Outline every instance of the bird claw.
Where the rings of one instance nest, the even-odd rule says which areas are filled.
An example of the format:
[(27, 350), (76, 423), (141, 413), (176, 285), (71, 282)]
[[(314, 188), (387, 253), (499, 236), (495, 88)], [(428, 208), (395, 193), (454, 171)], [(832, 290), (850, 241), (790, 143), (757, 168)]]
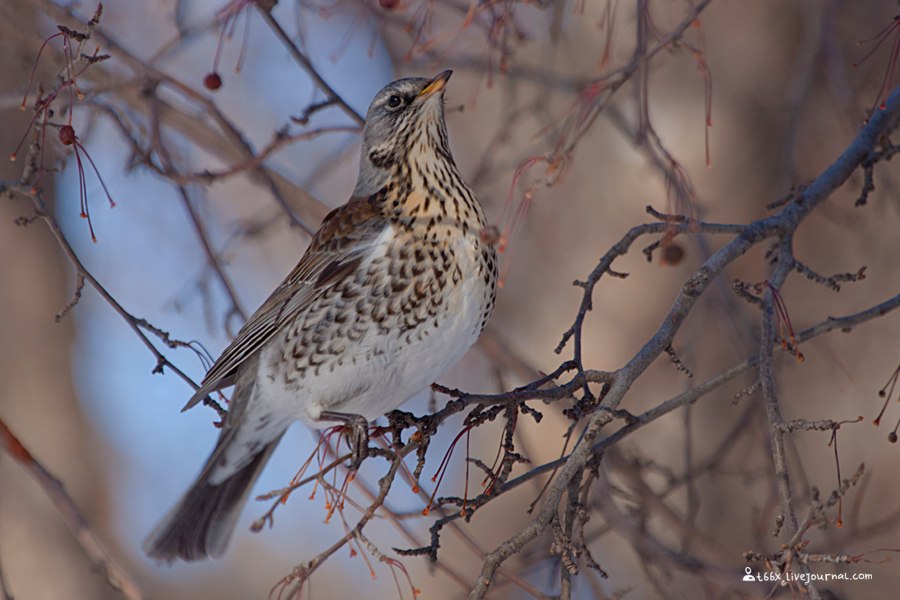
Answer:
[(369, 439), (369, 424), (366, 418), (360, 415), (326, 411), (320, 415), (320, 420), (329, 420), (342, 422), (347, 431), (347, 435), (346, 440), (351, 453), (350, 463), (349, 467), (352, 471), (356, 471), (369, 453), (368, 445)]
[(346, 426), (348, 430), (347, 442), (348, 446), (351, 451), (350, 469), (356, 472), (364, 459), (368, 456), (368, 451), (369, 433), (368, 435), (369, 423), (365, 418), (356, 414), (352, 419), (347, 422)]

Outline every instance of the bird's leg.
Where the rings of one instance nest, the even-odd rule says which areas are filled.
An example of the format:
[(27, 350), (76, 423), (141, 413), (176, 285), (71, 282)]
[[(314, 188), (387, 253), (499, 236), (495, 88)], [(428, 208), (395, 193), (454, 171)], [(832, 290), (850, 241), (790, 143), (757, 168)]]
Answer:
[(368, 446), (369, 436), (368, 432), (369, 424), (367, 420), (363, 416), (354, 414), (331, 411), (323, 411), (319, 416), (319, 420), (328, 421), (335, 421), (342, 422), (349, 431), (347, 438), (347, 442), (351, 452), (350, 466), (351, 470), (357, 470), (363, 460), (368, 454)]

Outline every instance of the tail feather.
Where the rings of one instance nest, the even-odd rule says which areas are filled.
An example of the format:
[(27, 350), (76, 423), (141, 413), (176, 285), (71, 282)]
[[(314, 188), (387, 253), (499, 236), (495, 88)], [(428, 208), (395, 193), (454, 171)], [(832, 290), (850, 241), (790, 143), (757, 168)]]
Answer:
[(223, 435), (195, 483), (145, 541), (144, 550), (152, 558), (171, 563), (177, 559), (192, 561), (208, 557), (218, 558), (224, 553), (246, 500), (263, 467), (282, 437), (283, 432), (271, 442), (264, 446), (246, 463), (220, 483), (212, 484), (210, 480), (214, 465), (230, 442), (234, 440), (234, 436)]

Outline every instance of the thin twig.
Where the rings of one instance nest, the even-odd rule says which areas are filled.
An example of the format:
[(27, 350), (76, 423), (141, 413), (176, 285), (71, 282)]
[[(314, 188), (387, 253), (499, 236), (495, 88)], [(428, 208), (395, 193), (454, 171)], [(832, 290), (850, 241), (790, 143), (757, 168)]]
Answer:
[[(111, 556), (90, 526), (87, 520), (67, 493), (61, 482), (50, 473), (27, 449), (8, 427), (4, 421), (0, 418), (0, 446), (9, 456), (17, 461), (40, 485), (46, 495), (55, 507), (79, 544), (96, 569), (103, 573), (110, 586), (128, 600), (138, 600), (145, 597), (134, 580), (120, 564)], [(0, 598), (8, 595), (0, 577)]]

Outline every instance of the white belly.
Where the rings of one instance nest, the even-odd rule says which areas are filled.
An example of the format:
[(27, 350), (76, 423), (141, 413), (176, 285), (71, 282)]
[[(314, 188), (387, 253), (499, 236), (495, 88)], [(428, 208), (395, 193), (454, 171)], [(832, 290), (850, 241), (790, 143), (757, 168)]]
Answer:
[(485, 309), (484, 281), (477, 273), (475, 250), (470, 240), (460, 240), (453, 250), (463, 275), (458, 285), (447, 285), (443, 307), (436, 326), (431, 319), (416, 328), (404, 331), (399, 326), (380, 333), (377, 327), (365, 327), (363, 336), (357, 341), (344, 340), (340, 361), (332, 361), (314, 370), (308, 370), (303, 377), (287, 383), (282, 371), (285, 367), (282, 353), (284, 330), (262, 351), (254, 403), (267, 407), (262, 412), (269, 412), (279, 421), (300, 419), (312, 427), (323, 426), (318, 420), (322, 410), (361, 415), (370, 421), (398, 407), (425, 389), (458, 361), (478, 338)]

